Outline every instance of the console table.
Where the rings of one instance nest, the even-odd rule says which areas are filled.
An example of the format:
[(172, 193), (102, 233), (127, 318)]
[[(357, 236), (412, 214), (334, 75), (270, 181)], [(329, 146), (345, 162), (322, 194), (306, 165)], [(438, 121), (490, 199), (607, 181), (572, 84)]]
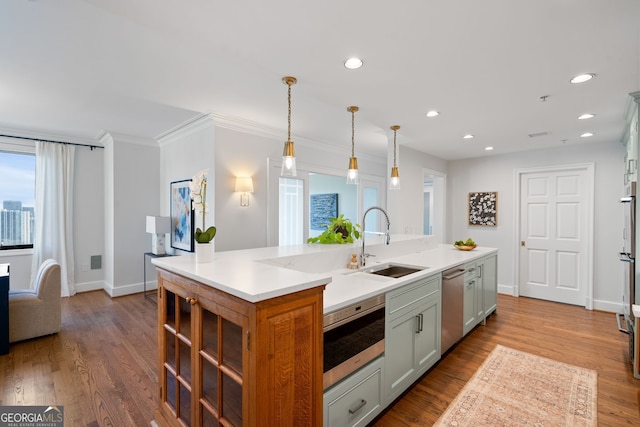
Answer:
[(143, 285), (143, 296), (147, 299), (157, 305), (157, 301), (152, 297), (156, 294), (151, 291), (148, 292), (146, 288), (147, 280), (146, 270), (147, 264), (147, 257), (152, 258), (158, 258), (172, 256), (171, 254), (157, 255), (151, 252), (145, 252), (143, 259), (143, 274), (144, 278)]
[(8, 300), (9, 288), (9, 268), (10, 264), (0, 264), (0, 354), (7, 354), (9, 351), (9, 304)]

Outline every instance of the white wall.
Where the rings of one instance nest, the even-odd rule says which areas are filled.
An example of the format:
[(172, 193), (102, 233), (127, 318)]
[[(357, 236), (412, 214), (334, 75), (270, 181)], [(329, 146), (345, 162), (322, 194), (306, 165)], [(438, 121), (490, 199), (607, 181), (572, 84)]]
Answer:
[(111, 133), (112, 142), (106, 150), (105, 169), (105, 231), (105, 256), (103, 262), (106, 267), (104, 289), (113, 297), (143, 291), (143, 253), (150, 250), (151, 236), (146, 233), (146, 216), (159, 214), (160, 196), (158, 192), (160, 153), (156, 141)]
[[(623, 149), (621, 144), (615, 142), (603, 144), (586, 144), (562, 146), (553, 150), (541, 150), (449, 162), (448, 184), (448, 239), (452, 241), (471, 237), (480, 245), (500, 248), (498, 281), (503, 291), (511, 289), (517, 280), (514, 276), (517, 236), (514, 200), (515, 195), (514, 170), (523, 168), (580, 163), (595, 163), (594, 264), (594, 308), (616, 312), (622, 293), (622, 267), (617, 257), (622, 227), (622, 217), (618, 201), (622, 193)], [(498, 191), (498, 227), (471, 227), (467, 225), (467, 193), (477, 191)]]
[[(209, 211), (206, 215), (205, 220), (206, 228), (215, 224), (215, 211), (218, 201), (218, 196), (216, 191), (215, 138), (215, 130), (213, 120), (208, 116), (203, 116), (197, 120), (183, 126), (159, 139), (160, 149), (159, 166), (160, 164), (159, 178), (154, 190), (160, 194), (157, 205), (162, 216), (170, 216), (170, 182), (192, 179), (194, 175), (200, 171), (208, 169), (207, 182), (207, 200), (209, 207)], [(168, 234), (166, 244), (167, 252), (178, 256), (189, 254), (189, 252), (171, 248), (171, 240)], [(195, 227), (201, 227), (202, 219), (198, 214), (195, 219)], [(217, 237), (213, 241), (214, 245), (218, 246)]]
[(401, 190), (387, 190), (388, 211), (390, 218), (392, 234), (423, 234), (424, 220), (423, 215), (424, 183), (423, 169), (428, 169), (445, 174), (449, 173), (447, 162), (439, 158), (405, 147), (400, 146), (397, 162), (399, 170)]

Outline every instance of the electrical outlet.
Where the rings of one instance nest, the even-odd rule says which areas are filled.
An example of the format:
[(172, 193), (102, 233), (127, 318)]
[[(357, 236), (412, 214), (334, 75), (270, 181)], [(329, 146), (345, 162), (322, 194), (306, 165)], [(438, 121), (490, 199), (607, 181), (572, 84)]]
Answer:
[(89, 271), (89, 265), (87, 264), (82, 264), (81, 267), (81, 271), (85, 272), (88, 271)]

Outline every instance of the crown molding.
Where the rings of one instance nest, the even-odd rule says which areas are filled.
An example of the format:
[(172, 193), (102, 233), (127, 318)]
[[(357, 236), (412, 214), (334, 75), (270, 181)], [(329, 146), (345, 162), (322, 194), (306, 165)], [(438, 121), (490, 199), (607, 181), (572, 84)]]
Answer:
[(161, 147), (169, 144), (198, 132), (205, 130), (214, 126), (215, 124), (211, 114), (207, 113), (201, 113), (191, 118), (156, 136), (155, 138)]
[(150, 147), (158, 147), (158, 143), (155, 139), (142, 137), (126, 134), (116, 132), (106, 131), (102, 130), (99, 135), (99, 140), (102, 141), (106, 139), (109, 135), (114, 142), (120, 141), (132, 144), (140, 145)]
[[(283, 131), (269, 126), (248, 120), (216, 113), (210, 113), (216, 126), (222, 128), (266, 138), (277, 140), (284, 143), (286, 136)], [(328, 141), (316, 140), (303, 137), (293, 134), (291, 139), (300, 147), (304, 147), (316, 149), (337, 155), (346, 156), (350, 156), (351, 151), (351, 146), (340, 146)], [(359, 151), (357, 157), (363, 159), (380, 161), (385, 159), (385, 156), (378, 156), (367, 152)]]

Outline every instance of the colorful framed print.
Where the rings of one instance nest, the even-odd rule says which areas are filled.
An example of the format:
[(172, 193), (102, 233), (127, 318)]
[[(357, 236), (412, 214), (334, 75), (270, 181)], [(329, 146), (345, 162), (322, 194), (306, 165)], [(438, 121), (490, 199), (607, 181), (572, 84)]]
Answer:
[(194, 219), (195, 215), (192, 209), (192, 201), (190, 195), (190, 187), (191, 179), (186, 180), (176, 181), (170, 183), (170, 199), (171, 237), (171, 247), (177, 249), (190, 252), (194, 252)]
[(314, 194), (310, 195), (310, 228), (313, 230), (325, 230), (330, 222), (330, 218), (334, 218), (338, 216), (338, 193), (332, 193), (330, 194)]

